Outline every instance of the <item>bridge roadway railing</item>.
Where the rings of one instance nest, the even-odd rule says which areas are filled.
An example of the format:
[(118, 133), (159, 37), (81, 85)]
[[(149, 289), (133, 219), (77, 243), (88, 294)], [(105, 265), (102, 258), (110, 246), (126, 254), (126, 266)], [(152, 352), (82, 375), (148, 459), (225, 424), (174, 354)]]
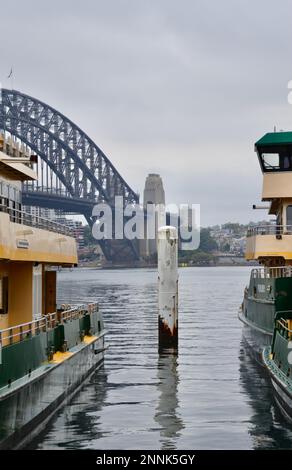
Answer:
[(53, 187), (47, 186), (39, 186), (27, 183), (23, 183), (23, 189), (28, 192), (32, 193), (36, 193), (37, 192), (49, 194), (58, 195), (66, 197), (72, 197), (67, 189), (63, 188), (59, 188), (52, 186)]

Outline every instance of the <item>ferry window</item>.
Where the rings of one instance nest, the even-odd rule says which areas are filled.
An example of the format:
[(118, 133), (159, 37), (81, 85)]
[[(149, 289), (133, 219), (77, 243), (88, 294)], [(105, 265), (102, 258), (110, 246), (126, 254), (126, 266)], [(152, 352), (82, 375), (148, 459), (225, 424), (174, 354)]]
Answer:
[(262, 153), (262, 155), (261, 155), (264, 168), (268, 170), (275, 170), (280, 168), (279, 161), (280, 161), (279, 154), (280, 153)]
[(4, 278), (0, 278), (0, 314), (7, 314), (8, 312), (8, 277), (2, 277)]
[(291, 230), (292, 228), (292, 205), (288, 205), (290, 206), (287, 206), (286, 211), (286, 224)]
[(284, 155), (283, 164), (283, 169), (286, 170), (291, 170), (292, 168), (292, 156), (290, 155), (291, 156), (286, 155), (285, 157)]

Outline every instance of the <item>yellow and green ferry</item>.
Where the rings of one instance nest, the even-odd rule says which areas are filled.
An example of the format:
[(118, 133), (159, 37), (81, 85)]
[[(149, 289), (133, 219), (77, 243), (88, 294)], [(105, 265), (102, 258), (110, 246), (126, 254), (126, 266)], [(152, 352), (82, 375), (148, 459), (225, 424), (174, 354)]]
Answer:
[(58, 409), (68, 401), (89, 376), (101, 365), (104, 355), (104, 329), (103, 320), (96, 303), (85, 305), (62, 305), (57, 308), (56, 289), (58, 267), (72, 267), (77, 265), (77, 252), (75, 240), (63, 225), (24, 212), (21, 199), (22, 181), (37, 179), (36, 165), (37, 159), (28, 149), (10, 137), (0, 134), (0, 141), (0, 449), (22, 448), (34, 438)]
[(238, 316), (244, 325), (243, 331), (244, 337), (251, 350), (258, 361), (267, 367), (272, 383), (276, 401), (285, 415), (292, 420), (292, 378), (291, 374), (292, 360), (289, 350), (292, 346), (292, 298), (292, 132), (275, 132), (266, 134), (255, 144), (255, 148), (263, 174), (263, 180), (262, 201), (267, 201), (269, 214), (275, 216), (274, 221), (266, 225), (254, 226), (248, 230), (247, 238), (246, 259), (251, 260), (257, 260), (261, 266), (252, 270), (249, 285), (245, 290), (243, 302)]

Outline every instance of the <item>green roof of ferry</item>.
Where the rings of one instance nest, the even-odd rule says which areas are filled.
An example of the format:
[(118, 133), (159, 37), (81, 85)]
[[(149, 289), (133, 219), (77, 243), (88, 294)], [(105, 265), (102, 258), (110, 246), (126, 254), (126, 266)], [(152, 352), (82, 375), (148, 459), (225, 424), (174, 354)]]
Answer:
[(259, 140), (255, 143), (256, 146), (261, 145), (271, 145), (292, 144), (292, 132), (271, 132), (273, 133), (268, 133), (266, 134)]

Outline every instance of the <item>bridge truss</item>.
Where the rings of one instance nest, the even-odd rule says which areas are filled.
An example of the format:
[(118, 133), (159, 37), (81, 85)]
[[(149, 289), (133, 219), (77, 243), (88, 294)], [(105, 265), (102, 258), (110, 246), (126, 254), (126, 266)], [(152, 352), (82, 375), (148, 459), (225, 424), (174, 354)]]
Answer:
[[(64, 210), (71, 213), (83, 214), (91, 227), (94, 222), (91, 216), (93, 206), (97, 203), (104, 202), (114, 207), (114, 196), (123, 196), (125, 204), (138, 203), (140, 198), (130, 187), (122, 177), (101, 149), (79, 127), (57, 110), (37, 99), (15, 90), (2, 89), (0, 104), (0, 130), (10, 134), (31, 148), (41, 158), (38, 167), (38, 181), (25, 183), (23, 189), (23, 204)], [(100, 243), (107, 260), (117, 261), (139, 259), (138, 250), (136, 241), (122, 240), (104, 240)]]

